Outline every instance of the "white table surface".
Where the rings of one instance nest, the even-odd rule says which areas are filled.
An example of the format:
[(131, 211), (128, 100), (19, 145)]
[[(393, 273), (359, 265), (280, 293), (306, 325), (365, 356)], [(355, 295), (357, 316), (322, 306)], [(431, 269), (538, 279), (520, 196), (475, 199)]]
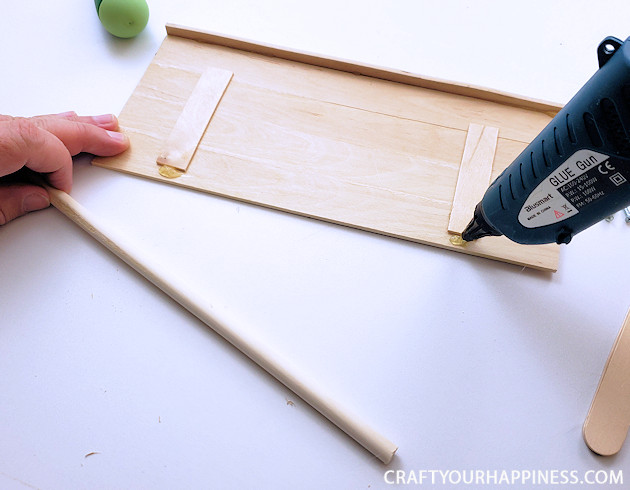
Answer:
[[(587, 450), (580, 431), (609, 352), (630, 303), (630, 227), (620, 212), (612, 222), (598, 223), (562, 248), (559, 272), (548, 274), (319, 222), (91, 167), (86, 157), (77, 159), (73, 197), (152, 252), (157, 252), (209, 298), (254, 325), (262, 337), (331, 394), (400, 446), (392, 464), (385, 466), (51, 207), (0, 227), (0, 489), (300, 488), (385, 489), (396, 474), (438, 470), (559, 471), (622, 471), (626, 485), (630, 479), (630, 441), (616, 457), (602, 458)], [(152, 0), (149, 27), (134, 40), (111, 38), (100, 26), (92, 0), (2, 3), (0, 19), (0, 114), (29, 115), (75, 110), (81, 114), (119, 113), (162, 41), (165, 22), (175, 22), (259, 41), (565, 103), (597, 69), (596, 46), (606, 35), (630, 36), (630, 3), (624, 0), (495, 2), (491, 1), (254, 1)]]

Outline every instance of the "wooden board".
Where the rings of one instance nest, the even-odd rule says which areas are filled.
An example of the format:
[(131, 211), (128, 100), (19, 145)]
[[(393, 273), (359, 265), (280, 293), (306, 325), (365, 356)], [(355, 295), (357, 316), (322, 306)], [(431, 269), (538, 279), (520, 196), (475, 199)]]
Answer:
[[(121, 126), (131, 139), (132, 149), (116, 157), (94, 159), (94, 164), (285, 211), (456, 251), (551, 271), (558, 269), (558, 245), (522, 246), (501, 237), (487, 237), (461, 247), (450, 243), (447, 229), (468, 130), (470, 123), (499, 128), (491, 179), (495, 179), (552, 118), (561, 107), (477, 88), (263, 45), (174, 26), (167, 26), (168, 35), (120, 115)], [(160, 174), (156, 159), (174, 128), (202, 72), (210, 68), (229, 71), (234, 74), (198, 146), (187, 171), (172, 178)]]

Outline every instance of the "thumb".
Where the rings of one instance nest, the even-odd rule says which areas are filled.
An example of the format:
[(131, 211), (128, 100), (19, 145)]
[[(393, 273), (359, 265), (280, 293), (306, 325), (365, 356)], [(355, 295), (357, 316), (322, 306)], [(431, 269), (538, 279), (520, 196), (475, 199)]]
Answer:
[(0, 186), (0, 225), (3, 225), (12, 220), (29, 212), (47, 208), (50, 204), (49, 198), (45, 189), (35, 185), (21, 184), (8, 185)]

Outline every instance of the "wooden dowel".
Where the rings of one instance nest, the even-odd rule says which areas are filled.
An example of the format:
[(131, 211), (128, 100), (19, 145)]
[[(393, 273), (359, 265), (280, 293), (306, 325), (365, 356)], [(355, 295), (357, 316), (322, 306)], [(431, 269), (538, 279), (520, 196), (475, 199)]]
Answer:
[(142, 250), (128, 239), (108, 227), (65, 192), (46, 186), (52, 204), (71, 220), (152, 283), (197, 317), (324, 416), (385, 464), (389, 463), (397, 449), (396, 445), (348, 413), (320, 391), (300, 378), (288, 364), (245, 329), (240, 328), (223, 312), (174, 273), (170, 273), (158, 260), (152, 259)]

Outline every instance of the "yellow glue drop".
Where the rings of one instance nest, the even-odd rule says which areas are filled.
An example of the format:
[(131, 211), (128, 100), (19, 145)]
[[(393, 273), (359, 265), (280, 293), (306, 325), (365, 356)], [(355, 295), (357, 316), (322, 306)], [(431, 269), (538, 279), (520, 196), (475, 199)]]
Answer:
[(184, 172), (168, 165), (160, 165), (159, 168), (159, 174), (166, 178), (173, 179), (181, 176)]
[(467, 242), (463, 239), (461, 235), (457, 234), (458, 235), (452, 235), (449, 240), (451, 244), (455, 245), (456, 246), (464, 246)]

